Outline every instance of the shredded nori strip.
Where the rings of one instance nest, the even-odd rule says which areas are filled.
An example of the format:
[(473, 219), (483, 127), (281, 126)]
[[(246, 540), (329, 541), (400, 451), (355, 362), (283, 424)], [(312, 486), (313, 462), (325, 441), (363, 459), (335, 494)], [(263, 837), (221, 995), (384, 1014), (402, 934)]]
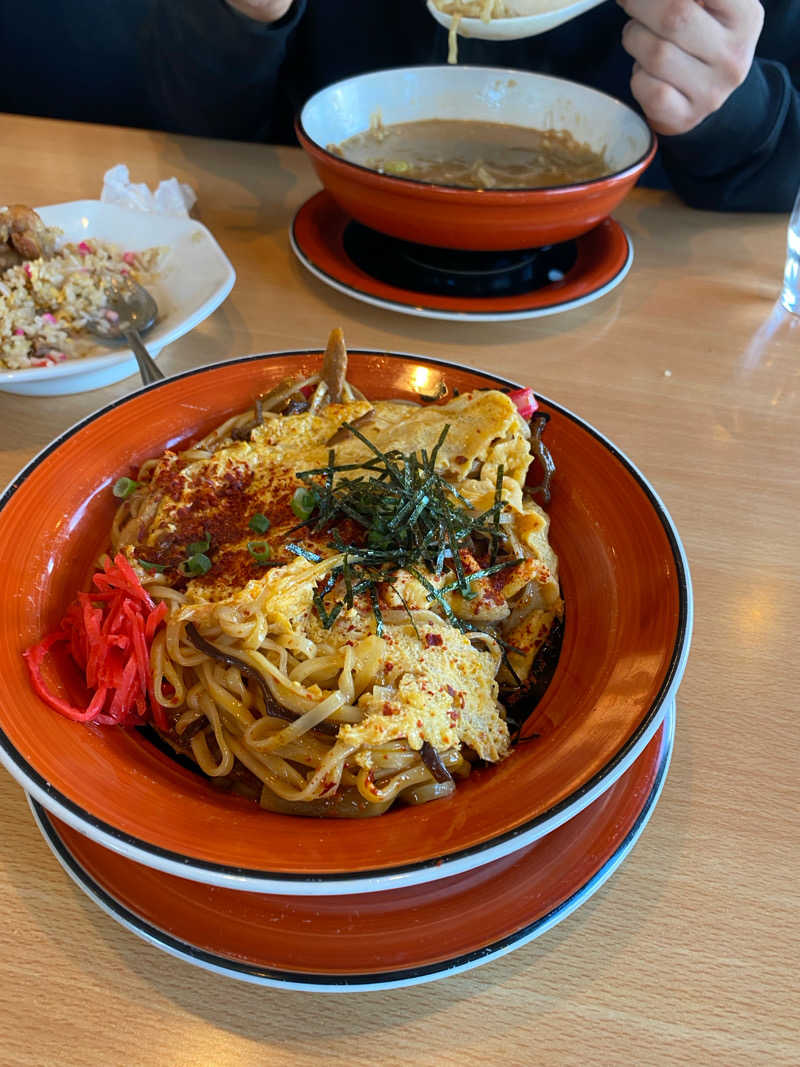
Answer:
[(294, 543), (288, 543), (284, 545), (285, 549), (311, 562), (320, 562), (322, 557), (298, 544)]

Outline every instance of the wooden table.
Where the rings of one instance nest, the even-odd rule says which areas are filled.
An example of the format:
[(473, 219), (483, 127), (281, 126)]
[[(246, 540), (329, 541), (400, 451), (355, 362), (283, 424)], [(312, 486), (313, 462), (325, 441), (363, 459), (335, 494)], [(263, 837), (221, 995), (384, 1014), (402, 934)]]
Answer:
[[(634, 238), (635, 262), (624, 284), (596, 302), (565, 314), (506, 325), (462, 325), (411, 318), (355, 302), (315, 281), (293, 258), (287, 241), (288, 220), (318, 184), (300, 151), (0, 116), (1, 198), (41, 205), (99, 196), (103, 171), (124, 160), (136, 180), (152, 183), (174, 174), (197, 189), (199, 214), (235, 265), (239, 280), (225, 304), (196, 330), (164, 351), (159, 363), (167, 373), (246, 353), (321, 344), (332, 325), (341, 324), (351, 345), (423, 353), (483, 366), (531, 384), (595, 424), (635, 460), (661, 494), (681, 533), (693, 574), (696, 616), (692, 653), (678, 699), (677, 742), (668, 781), (652, 819), (627, 862), (587, 904), (549, 933), (505, 958), (462, 975), (406, 990), (322, 996), (246, 986), (193, 968), (144, 944), (104, 915), (67, 880), (34, 827), (21, 789), (0, 772), (3, 833), (0, 839), (0, 1009), (3, 1064), (318, 1064), (322, 1062), (573, 1064), (800, 1063), (797, 984), (798, 664), (800, 474), (800, 322), (775, 308), (785, 249), (786, 217), (719, 215), (688, 210), (668, 193), (636, 191), (616, 213)], [(132, 379), (102, 390), (48, 400), (0, 394), (0, 480), (6, 482), (38, 449), (79, 418), (137, 385)]]

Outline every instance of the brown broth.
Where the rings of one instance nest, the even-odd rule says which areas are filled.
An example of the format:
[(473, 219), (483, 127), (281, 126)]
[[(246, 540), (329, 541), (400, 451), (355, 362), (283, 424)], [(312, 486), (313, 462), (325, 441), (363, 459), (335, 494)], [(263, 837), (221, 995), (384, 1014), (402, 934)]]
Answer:
[(386, 174), (444, 185), (472, 188), (537, 188), (578, 183), (610, 174), (610, 169), (603, 155), (580, 143), (567, 130), (543, 130), (487, 121), (431, 119), (384, 126), (377, 121), (370, 129), (328, 148), (347, 160)]

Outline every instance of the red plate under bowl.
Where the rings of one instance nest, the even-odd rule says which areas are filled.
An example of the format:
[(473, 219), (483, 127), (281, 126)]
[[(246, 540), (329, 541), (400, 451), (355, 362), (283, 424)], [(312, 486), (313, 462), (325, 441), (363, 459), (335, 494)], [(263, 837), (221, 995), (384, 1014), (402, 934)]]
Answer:
[[(133, 730), (74, 724), (42, 705), (32, 692), (21, 652), (57, 624), (77, 588), (85, 588), (96, 557), (105, 550), (115, 503), (110, 486), (149, 457), (206, 432), (288, 374), (319, 367), (319, 351), (249, 357), (191, 371), (133, 394), (86, 418), (36, 457), (5, 491), (0, 506), (0, 760), (45, 808), (98, 842), (140, 862), (196, 880), (243, 889), (312, 894), (394, 888), (459, 873), (528, 845), (581, 810), (619, 778), (655, 733), (684, 670), (691, 630), (691, 593), (684, 553), (668, 515), (641, 475), (609, 442), (572, 414), (544, 399), (540, 406), (551, 415), (546, 437), (557, 467), (550, 510), (552, 542), (559, 555), (566, 619), (563, 647), (554, 678), (525, 732), (538, 734), (499, 766), (478, 770), (448, 799), (362, 821), (312, 820), (263, 812), (247, 801), (215, 792), (198, 776), (174, 763)], [(413, 397), (443, 377), (451, 390), (511, 384), (487, 374), (419, 357), (355, 351), (351, 354), (349, 379), (369, 397)]]
[(83, 890), (118, 921), (145, 940), (189, 962), (227, 976), (283, 988), (338, 992), (396, 987), (443, 977), (490, 961), (546, 932), (592, 896), (625, 858), (650, 817), (664, 780), (671, 752), (675, 716), (669, 715), (641, 757), (603, 796), (553, 833), (511, 855), (452, 878), (387, 892), (321, 898), (236, 892), (175, 877), (129, 861), (49, 817), (33, 803), (34, 817), (60, 863)]

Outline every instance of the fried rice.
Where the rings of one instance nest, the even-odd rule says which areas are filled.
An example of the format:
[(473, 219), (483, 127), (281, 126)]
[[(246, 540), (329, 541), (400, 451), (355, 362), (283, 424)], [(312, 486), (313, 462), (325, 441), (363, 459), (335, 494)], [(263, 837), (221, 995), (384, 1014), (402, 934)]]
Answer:
[(67, 242), (47, 256), (23, 261), (0, 272), (0, 367), (10, 369), (45, 367), (96, 353), (104, 348), (84, 329), (92, 317), (103, 313), (106, 287), (113, 278), (128, 277), (144, 285), (155, 278), (167, 250), (160, 246), (140, 251), (125, 251), (108, 242), (88, 237), (77, 244)]

